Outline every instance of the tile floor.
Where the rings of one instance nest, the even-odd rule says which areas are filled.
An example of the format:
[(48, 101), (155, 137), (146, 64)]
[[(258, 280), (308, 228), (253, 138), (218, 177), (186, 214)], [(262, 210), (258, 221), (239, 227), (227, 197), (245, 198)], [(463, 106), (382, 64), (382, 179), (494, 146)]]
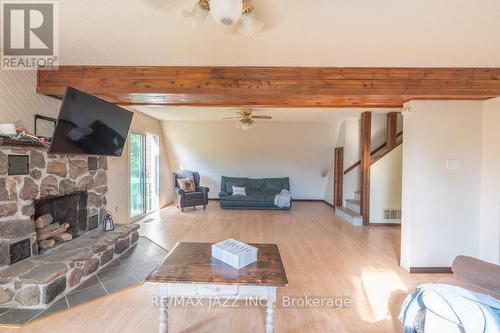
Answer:
[(0, 309), (0, 326), (5, 325), (21, 326), (30, 322), (47, 316), (54, 313), (65, 310), (83, 303), (88, 302), (100, 297), (109, 295), (115, 292), (131, 287), (141, 285), (145, 279), (164, 259), (168, 252), (163, 248), (145, 237), (140, 237), (136, 245), (131, 248), (121, 256), (114, 260), (103, 269), (83, 283), (70, 293), (46, 309), (27, 310), (27, 309)]

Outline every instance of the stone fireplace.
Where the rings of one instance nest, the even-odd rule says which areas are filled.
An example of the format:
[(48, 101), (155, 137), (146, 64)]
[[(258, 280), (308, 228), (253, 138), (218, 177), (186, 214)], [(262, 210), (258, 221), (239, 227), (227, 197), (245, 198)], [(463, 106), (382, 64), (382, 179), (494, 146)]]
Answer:
[(98, 227), (105, 215), (107, 184), (107, 162), (106, 157), (49, 155), (43, 148), (20, 148), (0, 146), (0, 308), (44, 309), (55, 303), (123, 254), (139, 240), (138, 224), (116, 225), (114, 230), (105, 232)]
[[(107, 186), (107, 162), (106, 157), (51, 155), (43, 148), (23, 148), (0, 146), (0, 270), (4, 267), (36, 255), (42, 252), (38, 245), (37, 238), (40, 238), (40, 229), (35, 229), (35, 220), (41, 216), (49, 214), (53, 217), (53, 222), (61, 225), (70, 224), (65, 233), (70, 234), (72, 238), (76, 238), (97, 227), (105, 213)], [(52, 225), (54, 231), (56, 226)]]

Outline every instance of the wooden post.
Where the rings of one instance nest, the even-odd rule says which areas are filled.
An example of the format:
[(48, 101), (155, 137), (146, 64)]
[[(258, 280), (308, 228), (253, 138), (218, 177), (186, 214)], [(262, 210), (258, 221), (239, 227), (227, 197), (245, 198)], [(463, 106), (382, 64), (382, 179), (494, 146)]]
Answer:
[(361, 184), (360, 189), (361, 199), (360, 201), (361, 213), (363, 217), (363, 225), (369, 225), (370, 192), (370, 172), (371, 150), (371, 126), (372, 112), (363, 112), (361, 115), (361, 125), (360, 129), (361, 137), (360, 143), (361, 141)]
[(391, 112), (387, 114), (387, 136), (386, 141), (387, 145), (386, 148), (389, 152), (390, 151), (396, 147), (397, 143), (397, 112)]
[(343, 153), (344, 147), (335, 147), (334, 162), (334, 207), (343, 206), (343, 178), (344, 174), (343, 165), (344, 164), (343, 159)]

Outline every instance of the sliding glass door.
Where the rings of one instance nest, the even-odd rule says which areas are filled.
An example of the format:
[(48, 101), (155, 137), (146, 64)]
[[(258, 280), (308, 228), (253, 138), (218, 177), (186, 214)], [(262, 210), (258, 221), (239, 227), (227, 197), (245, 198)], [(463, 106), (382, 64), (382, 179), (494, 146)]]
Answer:
[(145, 212), (145, 177), (144, 179), (145, 171), (144, 137), (143, 134), (131, 132), (129, 137), (130, 143), (129, 156), (130, 162), (130, 217), (134, 218), (144, 214)]
[(146, 185), (146, 212), (150, 212), (159, 209), (159, 137), (155, 135), (146, 134), (145, 138), (146, 146), (146, 167), (145, 169), (146, 173), (146, 177), (145, 181)]
[(130, 218), (136, 218), (145, 214), (158, 209), (159, 205), (159, 140), (158, 136), (151, 134), (147, 134), (135, 132), (131, 132), (129, 140), (130, 198)]

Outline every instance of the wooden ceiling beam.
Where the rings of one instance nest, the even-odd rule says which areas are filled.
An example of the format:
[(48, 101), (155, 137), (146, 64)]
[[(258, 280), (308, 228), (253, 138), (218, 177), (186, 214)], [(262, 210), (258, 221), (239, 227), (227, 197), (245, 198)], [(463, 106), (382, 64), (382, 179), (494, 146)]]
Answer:
[(249, 106), (272, 107), (344, 107), (389, 108), (401, 107), (406, 101), (416, 99), (449, 100), (480, 100), (500, 96), (500, 68), (325, 68), (303, 67), (154, 67), (118, 66), (62, 66), (57, 70), (39, 70), (37, 77), (37, 93), (62, 98), (66, 87), (70, 86), (98, 96), (114, 103), (126, 105), (178, 105), (201, 106)]

